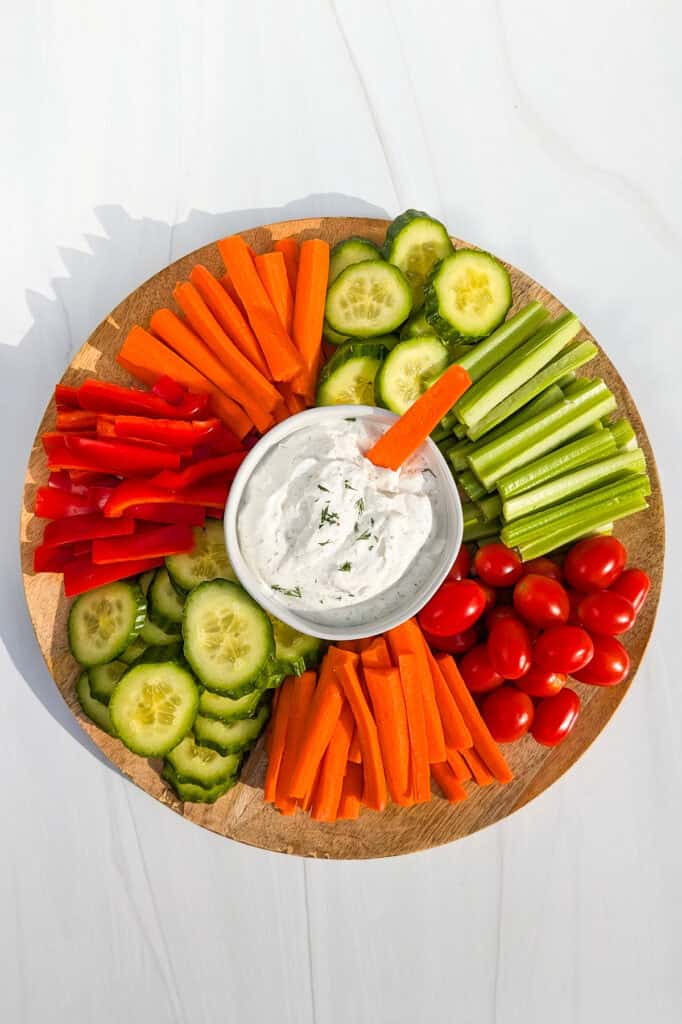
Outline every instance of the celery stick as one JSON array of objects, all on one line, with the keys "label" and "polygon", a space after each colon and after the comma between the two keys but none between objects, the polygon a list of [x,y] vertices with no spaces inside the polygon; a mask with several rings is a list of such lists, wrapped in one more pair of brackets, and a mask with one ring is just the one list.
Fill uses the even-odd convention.
[{"label": "celery stick", "polygon": [[617,504],[591,510],[589,514],[582,522],[567,524],[555,532],[526,541],[517,547],[523,561],[539,557],[586,536],[611,532],[613,521],[625,518],[649,507],[643,492],[636,492],[631,495],[622,497]]},{"label": "celery stick", "polygon": [[451,433],[445,428],[441,424],[432,431],[430,436],[433,441],[437,444],[451,437]]},{"label": "celery stick", "polygon": [[473,502],[477,501],[488,493],[486,488],[481,484],[470,470],[466,470],[456,476],[459,484],[468,498]]},{"label": "celery stick", "polygon": [[608,458],[583,466],[503,502],[503,517],[507,523],[523,516],[563,501],[571,496],[580,494],[629,473],[643,475],[646,471],[646,463],[642,450],[620,453]]},{"label": "celery stick", "polygon": [[469,524],[465,523],[463,533],[463,542],[469,542],[499,535],[501,524],[499,520],[493,520],[489,522],[479,521]]},{"label": "celery stick", "polygon": [[548,386],[559,381],[568,371],[576,369],[590,361],[597,353],[597,347],[591,341],[583,341],[571,346],[562,352],[525,383],[492,409],[488,414],[468,428],[467,432],[470,439],[476,441],[525,405]]},{"label": "celery stick", "polygon": [[610,430],[603,430],[569,442],[497,481],[497,488],[503,500],[507,500],[573,470],[601,459],[616,454],[617,446]]},{"label": "celery stick", "polygon": [[460,357],[459,364],[466,369],[473,382],[478,381],[494,366],[500,362],[533,335],[549,316],[547,309],[538,301],[531,301],[517,313],[506,321],[486,339],[473,346],[469,352]]},{"label": "celery stick", "polygon": [[466,470],[468,466],[467,457],[472,448],[472,443],[465,440],[456,443],[448,448],[445,453],[455,472],[461,472]]},{"label": "celery stick", "polygon": [[478,500],[476,504],[485,521],[490,521],[499,518],[501,512],[502,504],[499,495],[494,494]]},{"label": "celery stick", "polygon": [[469,429],[555,357],[577,334],[582,326],[575,315],[567,313],[544,327],[504,360],[496,365],[482,378],[466,391],[455,407],[458,419]]},{"label": "celery stick", "polygon": [[466,428],[461,424],[457,423],[453,429],[453,433],[456,438],[461,439],[466,438]]},{"label": "celery stick", "polygon": [[633,450],[637,445],[637,441],[635,432],[629,420],[625,418],[621,418],[610,424],[608,428],[611,432],[618,448],[622,450]]},{"label": "celery stick", "polygon": [[480,524],[483,520],[481,512],[475,504],[471,503],[464,503],[462,507],[463,517],[463,524],[465,529],[476,524]]}]

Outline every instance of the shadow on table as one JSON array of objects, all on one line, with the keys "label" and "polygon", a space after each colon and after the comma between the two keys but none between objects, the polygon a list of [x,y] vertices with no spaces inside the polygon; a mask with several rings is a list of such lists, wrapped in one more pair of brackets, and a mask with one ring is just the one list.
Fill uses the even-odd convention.
[{"label": "shadow on table", "polygon": [[355,197],[334,193],[307,196],[282,206],[212,214],[194,209],[184,222],[172,225],[146,218],[134,219],[120,206],[107,205],[94,209],[104,234],[84,236],[89,251],[61,248],[59,252],[66,274],[51,280],[51,297],[29,290],[25,297],[31,324],[18,346],[0,344],[0,387],[3,429],[1,443],[5,499],[0,505],[0,562],[3,584],[0,590],[0,636],[16,668],[43,706],[64,729],[103,763],[116,770],[84,732],[64,702],[47,669],[32,630],[23,592],[17,532],[19,507],[23,499],[24,476],[35,434],[54,387],[76,352],[98,323],[131,291],[162,268],[187,253],[225,235],[270,222],[320,216],[350,216],[387,217],[386,211]]}]

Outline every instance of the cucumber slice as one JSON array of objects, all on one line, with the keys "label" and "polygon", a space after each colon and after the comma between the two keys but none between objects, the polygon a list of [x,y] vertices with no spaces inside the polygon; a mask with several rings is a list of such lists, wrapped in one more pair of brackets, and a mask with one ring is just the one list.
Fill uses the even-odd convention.
[{"label": "cucumber slice", "polygon": [[184,592],[189,591],[200,583],[220,578],[236,581],[236,576],[230,563],[226,550],[223,525],[221,521],[214,520],[194,529],[195,545],[191,553],[166,557],[166,567],[174,585]]},{"label": "cucumber slice", "polygon": [[206,718],[215,719],[226,723],[252,717],[255,713],[263,695],[262,690],[257,689],[236,699],[212,693],[206,689],[201,692],[199,702],[199,715]]},{"label": "cucumber slice", "polygon": [[512,291],[510,277],[505,267],[494,257],[488,253],[469,249],[461,249],[445,259],[436,269],[427,288],[425,306],[426,317],[439,335],[445,338],[485,338],[504,320],[512,302]]},{"label": "cucumber slice", "polygon": [[402,415],[426,389],[428,379],[445,369],[448,361],[447,347],[434,335],[419,337],[399,342],[386,358],[375,380],[375,390],[379,403],[395,413]]},{"label": "cucumber slice", "polygon": [[194,728],[195,735],[198,743],[220,753],[225,756],[242,753],[251,748],[256,742],[264,728],[268,718],[270,709],[268,704],[263,704],[254,718],[244,719],[227,723],[198,715],[195,721]]},{"label": "cucumber slice", "polygon": [[92,697],[103,704],[108,705],[112,693],[115,686],[125,672],[127,673],[129,666],[119,659],[105,665],[93,666],[89,671],[89,687]]},{"label": "cucumber slice", "polygon": [[146,617],[146,602],[138,584],[134,582],[120,581],[103,586],[83,594],[76,598],[70,609],[68,621],[69,646],[74,657],[79,664],[88,667],[107,663],[117,658],[138,636]]},{"label": "cucumber slice", "polygon": [[162,771],[163,778],[170,784],[181,801],[188,802],[212,804],[234,786],[237,781],[236,774],[224,782],[208,788],[191,783],[184,783],[178,780],[176,774],[170,765],[166,763]]},{"label": "cucumber slice", "polygon": [[322,406],[346,404],[375,405],[374,380],[387,351],[383,346],[372,341],[352,341],[342,346],[323,368],[319,378],[317,396],[317,405]]},{"label": "cucumber slice", "polygon": [[114,729],[127,748],[143,757],[158,757],[166,755],[175,747],[191,728],[198,709],[199,691],[191,673],[173,660],[159,663],[136,665],[123,676],[112,693],[109,709]]},{"label": "cucumber slice", "polygon": [[406,279],[398,268],[381,260],[370,260],[347,267],[328,289],[326,305],[326,318],[332,328],[340,333],[359,338],[368,338],[390,333],[402,324],[412,309],[412,292]]},{"label": "cucumber slice", "polygon": [[275,659],[278,668],[284,676],[291,675],[300,675],[308,669],[315,667],[318,663],[324,647],[323,641],[299,632],[270,614],[273,629],[275,648]]},{"label": "cucumber slice", "polygon": [[287,674],[280,662],[273,657],[268,662],[264,668],[260,673],[256,681],[256,688],[260,690],[275,689],[281,684]]},{"label": "cucumber slice", "polygon": [[171,661],[177,662],[185,666],[184,661],[183,646],[179,637],[176,637],[174,643],[170,645],[155,645],[147,647],[144,650],[128,668],[142,664],[153,664]]},{"label": "cucumber slice", "polygon": [[166,761],[172,768],[177,781],[201,786],[207,788],[221,784],[233,778],[238,771],[240,759],[237,755],[224,756],[212,749],[196,744],[194,735],[190,734],[184,737],[178,745],[166,755]]},{"label": "cucumber slice", "polygon": [[426,281],[435,265],[453,252],[454,247],[444,225],[424,212],[410,209],[395,219],[388,229],[384,246],[384,255],[388,261],[399,267],[409,282],[413,295],[413,308],[418,309],[423,305]]},{"label": "cucumber slice", "polygon": [[358,237],[351,237],[338,243],[331,249],[329,267],[329,285],[349,266],[369,260],[378,260],[382,258],[381,250],[371,241]]},{"label": "cucumber slice", "polygon": [[188,595],[183,625],[184,649],[185,657],[200,680],[209,690],[235,698],[257,688],[259,675],[272,657],[274,650],[272,625],[267,615],[239,585],[222,579],[200,584]]},{"label": "cucumber slice", "polygon": [[176,632],[167,632],[162,629],[148,617],[145,622],[140,635],[140,639],[145,645],[153,646],[173,645],[179,640],[179,630],[176,629],[176,624],[172,624]]},{"label": "cucumber slice", "polygon": [[400,333],[400,340],[404,340],[423,335],[430,335],[434,334],[434,328],[428,321],[425,316],[424,311],[420,310],[419,312],[413,313],[402,327]]},{"label": "cucumber slice", "polygon": [[130,666],[133,662],[137,661],[147,648],[147,646],[140,636],[124,651],[119,655],[119,659]]},{"label": "cucumber slice", "polygon": [[76,684],[76,694],[82,710],[91,721],[101,729],[111,735],[115,735],[114,729],[107,706],[92,695],[88,673],[82,672]]},{"label": "cucumber slice", "polygon": [[322,331],[324,339],[331,344],[336,345],[341,345],[352,339],[347,336],[336,331],[330,326],[326,320],[323,323],[323,327]]},{"label": "cucumber slice", "polygon": [[145,597],[147,596],[151,583],[155,575],[155,570],[151,570],[139,576],[138,583]]},{"label": "cucumber slice", "polygon": [[162,568],[157,571],[149,589],[148,599],[149,615],[154,624],[165,633],[174,633],[179,634],[183,616],[184,599],[180,597],[170,578],[168,571]]}]

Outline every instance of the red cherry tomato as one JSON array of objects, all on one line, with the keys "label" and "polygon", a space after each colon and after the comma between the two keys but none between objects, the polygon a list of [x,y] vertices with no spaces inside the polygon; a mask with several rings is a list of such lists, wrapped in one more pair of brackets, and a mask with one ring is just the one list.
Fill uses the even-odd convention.
[{"label": "red cherry tomato", "polygon": [[601,591],[586,595],[578,607],[578,615],[582,625],[592,633],[603,634],[613,636],[627,632],[633,624],[635,619],[635,612],[631,603],[624,597],[617,593],[610,591]]},{"label": "red cherry tomato", "polygon": [[527,622],[539,628],[543,628],[564,623],[568,620],[570,609],[569,597],[560,583],[546,576],[531,574],[524,577],[515,585],[513,599],[514,607],[519,616]]},{"label": "red cherry tomato", "polygon": [[585,595],[579,591],[572,589],[567,589],[567,594],[570,608],[569,613],[568,624],[575,625],[580,625],[580,621],[578,615],[578,607]]},{"label": "red cherry tomato", "polygon": [[589,634],[582,627],[562,625],[552,627],[540,635],[535,644],[533,652],[533,661],[537,666],[546,670],[569,675],[573,675],[588,664],[593,654],[593,642]]},{"label": "red cherry tomato", "polygon": [[501,605],[497,604],[486,613],[485,624],[489,633],[495,623],[503,619],[513,618],[517,618],[515,611],[511,605]]},{"label": "red cherry tomato", "polygon": [[444,637],[440,637],[423,630],[424,635],[430,647],[435,650],[455,654],[464,654],[477,644],[479,640],[479,635],[476,627],[472,627],[462,632]]},{"label": "red cherry tomato", "polygon": [[489,633],[487,647],[490,660],[496,671],[506,679],[514,680],[520,678],[529,670],[531,663],[531,641],[526,627],[516,617],[507,617],[499,620],[495,623]]},{"label": "red cherry tomato", "polygon": [[605,589],[611,586],[620,575],[624,567],[627,555],[626,550],[622,543],[613,536],[594,536],[578,542],[567,554],[563,568],[566,580],[574,588],[586,592]]},{"label": "red cherry tomato", "polygon": [[490,693],[483,701],[481,707],[481,713],[490,732],[495,740],[502,743],[512,742],[522,737],[530,729],[534,715],[534,707],[530,697],[511,686],[503,686]]},{"label": "red cherry tomato", "polygon": [[446,581],[420,612],[418,616],[419,623],[423,630],[437,636],[450,636],[464,631],[473,625],[481,616],[485,608],[485,594],[474,580],[462,580],[460,581]]},{"label": "red cherry tomato", "polygon": [[636,615],[644,603],[650,588],[650,578],[643,570],[634,568],[624,570],[615,582],[609,588],[611,592],[619,594],[630,602]]},{"label": "red cherry tomato", "polygon": [[462,545],[447,575],[447,580],[459,581],[468,577],[470,571],[471,561],[468,548],[464,545]]},{"label": "red cherry tomato", "polygon": [[580,709],[580,700],[577,694],[571,689],[565,689],[554,695],[540,700],[536,706],[531,731],[534,738],[540,744],[550,747],[556,746],[566,738],[573,728],[577,720]]},{"label": "red cherry tomato", "polygon": [[495,670],[490,661],[486,644],[480,644],[469,651],[459,662],[459,668],[462,676],[469,690],[475,693],[482,693],[494,689],[503,684],[504,678]]},{"label": "red cherry tomato", "polygon": [[501,543],[494,542],[485,545],[478,550],[474,558],[474,570],[483,582],[493,587],[509,587],[516,583],[523,573],[523,567],[521,561],[516,552]]},{"label": "red cherry tomato", "polygon": [[532,665],[528,672],[522,677],[515,681],[515,685],[523,692],[532,697],[541,698],[554,696],[563,688],[567,680],[567,675],[550,671]]},{"label": "red cherry tomato", "polygon": [[485,599],[485,610],[486,612],[495,606],[497,598],[497,591],[492,587],[479,581],[478,584],[484,595]]},{"label": "red cherry tomato", "polygon": [[629,655],[621,642],[614,637],[603,635],[595,635],[593,639],[594,651],[592,659],[585,667],[572,673],[576,679],[581,682],[599,686],[614,686],[623,681],[629,672],[630,664]]},{"label": "red cherry tomato", "polygon": [[540,557],[524,563],[523,566],[524,575],[540,575],[548,577],[561,583],[563,579],[563,573],[560,566],[550,558],[546,557]]}]

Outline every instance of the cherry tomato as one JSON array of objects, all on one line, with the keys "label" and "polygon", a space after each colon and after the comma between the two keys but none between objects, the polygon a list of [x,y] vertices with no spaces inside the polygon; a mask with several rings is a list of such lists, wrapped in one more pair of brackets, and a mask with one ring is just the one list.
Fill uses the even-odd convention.
[{"label": "cherry tomato", "polygon": [[614,686],[623,681],[629,672],[630,660],[627,652],[621,642],[614,637],[603,635],[595,635],[593,639],[594,650],[592,659],[585,667],[572,673],[576,679],[581,682],[599,686]]},{"label": "cherry tomato", "polygon": [[479,640],[479,635],[476,627],[472,627],[460,633],[442,637],[423,631],[429,646],[435,650],[455,654],[464,654],[477,644]]},{"label": "cherry tomato", "polygon": [[478,550],[474,558],[474,570],[483,582],[493,587],[509,587],[516,583],[523,573],[523,567],[521,561],[516,552],[501,543],[494,542],[485,545]]},{"label": "cherry tomato", "polygon": [[481,713],[490,732],[495,740],[502,743],[511,742],[517,740],[527,733],[532,724],[534,715],[534,706],[530,697],[511,686],[503,686],[490,693],[483,701],[481,707]]},{"label": "cherry tomato", "polygon": [[589,592],[610,587],[620,575],[624,567],[627,555],[626,550],[622,543],[613,536],[594,536],[580,541],[568,552],[563,566],[565,578],[570,585],[576,589]]},{"label": "cherry tomato", "polygon": [[570,609],[569,597],[560,583],[546,576],[535,574],[525,576],[515,585],[513,598],[514,607],[519,616],[527,622],[539,628],[543,628],[564,623],[568,620]]},{"label": "cherry tomato", "polygon": [[555,580],[560,583],[563,581],[563,573],[561,567],[551,559],[547,557],[540,557],[524,563],[523,566],[524,575],[540,575],[548,577]]},{"label": "cherry tomato", "polygon": [[522,677],[515,681],[515,685],[523,692],[532,697],[541,698],[554,696],[563,688],[567,680],[567,675],[550,671],[532,665],[528,672]]},{"label": "cherry tomato", "polygon": [[485,594],[474,580],[462,580],[460,581],[446,581],[419,613],[418,618],[421,627],[425,631],[438,636],[450,636],[464,631],[473,625],[481,616],[485,608]]},{"label": "cherry tomato", "polygon": [[626,598],[617,593],[610,591],[600,591],[585,596],[578,607],[578,615],[582,625],[592,633],[604,634],[612,636],[619,635],[628,631],[634,623],[635,613],[633,606]]},{"label": "cherry tomato", "polygon": [[481,693],[489,691],[502,685],[504,678],[495,670],[490,661],[486,644],[480,644],[471,649],[459,662],[459,668],[462,676],[469,690],[475,693]]},{"label": "cherry tomato", "polygon": [[573,589],[567,589],[567,594],[570,608],[569,613],[568,624],[575,625],[580,625],[580,621],[578,615],[578,607],[585,595],[581,592]]},{"label": "cherry tomato", "polygon": [[531,663],[531,641],[526,627],[516,617],[506,617],[495,622],[488,636],[487,647],[490,660],[496,671],[506,679],[514,680],[520,678],[529,670]]},{"label": "cherry tomato", "polygon": [[634,568],[624,570],[615,582],[609,588],[611,592],[616,593],[630,601],[636,616],[644,603],[650,588],[650,578],[643,570]]},{"label": "cherry tomato", "polygon": [[497,599],[497,592],[495,589],[488,585],[479,581],[478,584],[484,595],[485,599],[485,611],[491,610],[495,606]]},{"label": "cherry tomato", "polygon": [[554,695],[540,700],[536,706],[531,731],[534,738],[539,744],[550,747],[556,746],[564,740],[572,730],[577,720],[580,709],[580,700],[577,694],[572,690],[567,688]]},{"label": "cherry tomato", "polygon": [[496,604],[494,608],[489,609],[486,614],[485,622],[488,632],[490,632],[495,623],[503,619],[512,618],[517,618],[515,611],[511,605],[502,605]]},{"label": "cherry tomato", "polygon": [[462,545],[447,575],[447,580],[459,581],[468,577],[470,570],[471,562],[469,550],[465,545]]},{"label": "cherry tomato", "polygon": [[562,625],[552,627],[540,635],[535,644],[533,655],[534,663],[541,668],[562,674],[573,675],[589,663],[593,654],[593,642],[589,634],[582,627]]}]

